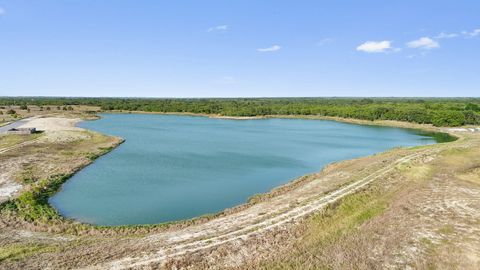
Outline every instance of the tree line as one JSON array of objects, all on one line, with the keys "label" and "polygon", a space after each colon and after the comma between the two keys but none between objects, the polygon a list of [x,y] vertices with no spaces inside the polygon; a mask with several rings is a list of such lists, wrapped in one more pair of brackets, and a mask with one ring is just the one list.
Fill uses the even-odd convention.
[{"label": "tree line", "polygon": [[480,125],[480,98],[204,98],[192,99],[140,98],[83,98],[39,97],[0,97],[0,105],[5,106],[13,105],[26,107],[31,105],[42,106],[60,106],[83,105],[97,106],[106,111],[134,111],[157,112],[184,113],[213,114],[228,116],[253,116],[276,115],[311,115],[341,117],[368,120],[393,120],[431,124],[438,126],[459,126],[469,124]]}]

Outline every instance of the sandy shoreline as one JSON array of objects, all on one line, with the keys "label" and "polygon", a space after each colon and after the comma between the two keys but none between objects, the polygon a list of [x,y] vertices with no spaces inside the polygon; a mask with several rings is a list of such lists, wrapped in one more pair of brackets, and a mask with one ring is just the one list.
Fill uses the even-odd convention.
[{"label": "sandy shoreline", "polygon": [[45,132],[54,131],[62,131],[83,130],[75,126],[82,120],[79,118],[75,118],[53,117],[32,117],[34,118],[24,119],[26,122],[18,128],[35,128],[40,131],[47,131]]}]

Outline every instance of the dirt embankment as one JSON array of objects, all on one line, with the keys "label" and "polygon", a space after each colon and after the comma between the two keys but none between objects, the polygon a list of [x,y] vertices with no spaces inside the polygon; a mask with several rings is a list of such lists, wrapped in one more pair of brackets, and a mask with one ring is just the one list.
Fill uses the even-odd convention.
[{"label": "dirt embankment", "polygon": [[25,120],[27,120],[24,124],[19,127],[22,128],[35,128],[38,130],[47,132],[62,131],[69,131],[74,130],[78,131],[83,129],[76,127],[76,124],[82,120],[79,118],[75,118],[53,117],[34,117]]},{"label": "dirt embankment", "polygon": [[[55,268],[118,269],[139,268],[187,268],[200,269],[277,267],[281,268],[348,267],[335,260],[336,254],[340,254],[352,262],[370,261],[375,268],[406,268],[415,260],[426,261],[433,260],[419,235],[423,235],[423,221],[416,215],[428,215],[428,212],[412,212],[405,224],[396,213],[402,206],[400,199],[422,190],[430,191],[434,187],[424,183],[435,183],[439,200],[431,199],[428,206],[421,200],[429,194],[411,196],[412,208],[429,206],[439,210],[446,201],[441,199],[452,195],[449,205],[467,209],[480,210],[480,206],[464,194],[476,194],[475,186],[461,187],[465,192],[448,193],[448,185],[459,185],[454,181],[445,186],[443,180],[462,174],[465,179],[472,179],[476,172],[474,168],[480,161],[474,158],[480,150],[480,138],[474,133],[460,135],[461,139],[455,142],[407,149],[396,149],[371,156],[329,165],[321,172],[304,177],[300,181],[256,199],[256,203],[236,210],[207,221],[179,228],[171,227],[161,231],[131,235],[112,229],[111,235],[72,235],[67,232],[59,233],[30,231],[27,223],[0,225],[0,242],[4,247],[0,254],[22,250],[21,255],[12,255],[0,262],[0,267],[12,269],[19,268]],[[71,165],[84,166],[79,150],[89,152],[112,143],[104,136],[95,137],[84,131],[62,129],[57,131],[84,134],[88,137],[78,137],[74,145],[69,140],[44,140],[37,147],[53,151],[41,161],[50,173],[60,168],[51,165],[51,161],[60,159],[55,153],[68,150],[69,159],[64,161]],[[365,228],[367,222],[376,222],[389,229],[381,233],[388,235],[397,235],[382,242],[374,248],[355,242],[361,236],[350,233],[361,230],[375,239],[375,233],[380,227]],[[464,215],[463,223],[454,224],[454,228],[472,226],[474,234],[478,228],[477,217]],[[440,220],[429,227],[429,232],[436,230],[443,220],[440,209],[432,220]],[[451,164],[445,161],[466,156],[473,160],[469,163],[461,162]],[[371,248],[375,254],[365,253],[365,258],[353,252],[360,248]],[[414,234],[394,234],[396,227],[407,229],[411,227]],[[475,239],[468,242],[473,253],[480,245]],[[370,209],[370,202],[382,201],[381,207]],[[361,197],[360,203],[347,205],[356,195]],[[313,241],[321,231],[330,232],[323,238]],[[418,253],[400,249],[405,243]],[[325,223],[341,213],[341,218]],[[340,235],[341,238],[327,238],[331,235]],[[346,228],[344,232],[332,228]],[[27,153],[33,150],[20,148]],[[367,207],[359,210],[359,204]],[[387,254],[384,260],[379,254]],[[312,243],[305,247],[302,242]],[[465,169],[466,164],[474,169]],[[341,253],[342,248],[350,252]],[[388,245],[392,240],[396,245]],[[31,158],[40,158],[37,154]],[[385,197],[381,194],[392,194]],[[12,153],[12,161],[16,158]],[[50,149],[59,144],[58,148]]]},{"label": "dirt embankment", "polygon": [[[13,152],[23,147],[47,140],[53,142],[53,143],[61,141],[73,141],[84,135],[71,131],[82,131],[82,129],[74,126],[81,120],[77,118],[47,117],[43,118],[34,117],[22,120],[23,124],[18,127],[21,128],[31,128],[33,127],[45,134],[30,136],[23,136],[1,135],[0,139],[3,143],[0,149],[0,154],[4,154],[9,152]],[[22,165],[23,161],[16,159],[12,159],[10,160],[3,160],[0,164],[0,203],[18,195],[18,193],[22,188],[22,183],[16,180],[15,173]]]}]

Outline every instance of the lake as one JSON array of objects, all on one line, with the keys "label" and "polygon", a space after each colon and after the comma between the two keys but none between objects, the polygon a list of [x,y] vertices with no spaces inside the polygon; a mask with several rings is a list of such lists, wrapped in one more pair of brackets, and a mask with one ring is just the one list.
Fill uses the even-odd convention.
[{"label": "lake", "polygon": [[106,225],[151,224],[186,219],[218,211],[244,203],[252,195],[265,192],[303,175],[319,171],[329,163],[369,155],[400,146],[415,146],[436,143],[435,138],[414,130],[387,127],[367,126],[320,120],[280,119],[238,120],[215,119],[203,117],[147,114],[104,114],[100,120],[80,122],[79,126],[106,134],[122,137],[126,142],[80,171],[65,183],[60,191],[50,199],[50,203],[64,216],[87,223]]}]

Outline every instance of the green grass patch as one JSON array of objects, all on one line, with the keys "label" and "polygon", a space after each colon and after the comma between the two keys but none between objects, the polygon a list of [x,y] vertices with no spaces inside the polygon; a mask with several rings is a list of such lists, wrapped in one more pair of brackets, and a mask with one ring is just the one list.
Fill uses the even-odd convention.
[{"label": "green grass patch", "polygon": [[383,213],[387,206],[386,200],[377,197],[376,191],[368,190],[348,196],[340,201],[331,205],[322,213],[316,215],[310,219],[307,233],[304,240],[307,245],[323,245],[334,242],[339,238],[351,232],[365,222]]},{"label": "green grass patch", "polygon": [[30,222],[37,221],[47,221],[61,218],[55,209],[50,206],[48,202],[48,198],[53,195],[70,176],[71,175],[58,175],[39,181],[30,187],[30,189],[22,193],[18,198],[4,204],[2,206],[1,210],[16,211],[20,217]]},{"label": "green grass patch", "polygon": [[87,152],[86,157],[92,161],[96,160],[96,159],[105,154],[111,151],[114,147],[101,147],[99,148],[100,152],[96,153],[88,153]]},{"label": "green grass patch", "polygon": [[0,149],[10,147],[23,142],[35,139],[41,136],[42,134],[19,135],[15,135],[11,134],[9,135],[4,135],[0,136]]},{"label": "green grass patch", "polygon": [[10,244],[8,245],[0,246],[0,262],[6,261],[19,260],[39,253],[54,252],[58,250],[58,247],[54,246],[43,245],[37,244]]},{"label": "green grass patch", "polygon": [[453,234],[455,231],[455,230],[454,226],[453,226],[449,224],[447,225],[445,225],[441,227],[438,231],[439,233],[447,235]]},{"label": "green grass patch", "polygon": [[18,213],[25,219],[29,221],[42,220],[49,220],[58,218],[58,213],[48,203],[48,198],[55,193],[64,181],[62,176],[52,180],[51,182],[47,180],[43,180],[36,186],[20,195],[16,201],[15,199],[15,204],[18,210]]},{"label": "green grass patch", "polygon": [[17,177],[18,178],[16,179],[25,184],[31,184],[36,182],[39,180],[37,176],[36,175],[34,165],[30,164],[27,165],[24,165],[21,172]]},{"label": "green grass patch", "polygon": [[308,220],[301,239],[295,245],[296,249],[289,253],[267,262],[262,263],[260,269],[297,269],[301,268],[310,269],[331,269],[327,262],[320,258],[315,259],[317,255],[311,254],[322,254],[322,251],[337,243],[343,238],[354,233],[364,224],[375,217],[384,213],[388,206],[388,203],[391,193],[382,193],[377,186],[372,188],[350,195],[337,202],[330,205],[323,211],[313,216]]}]

